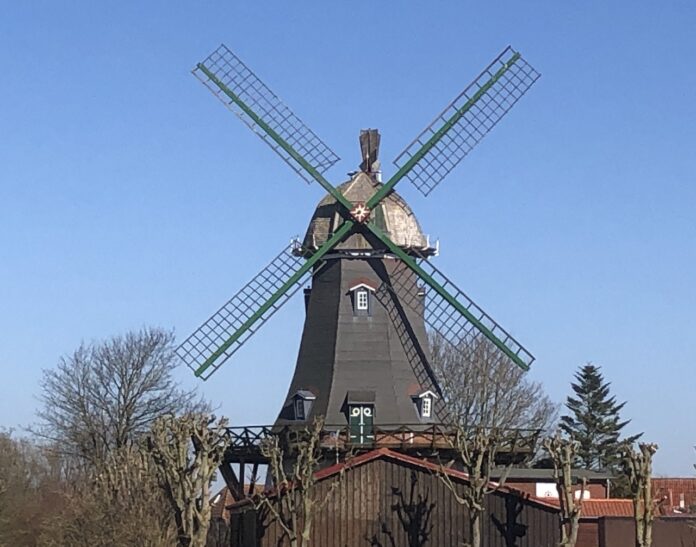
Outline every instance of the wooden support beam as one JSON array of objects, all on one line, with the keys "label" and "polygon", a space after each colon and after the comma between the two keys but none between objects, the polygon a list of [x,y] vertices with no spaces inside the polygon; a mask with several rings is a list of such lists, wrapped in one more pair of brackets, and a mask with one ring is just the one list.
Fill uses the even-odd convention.
[{"label": "wooden support beam", "polygon": [[252,468],[252,472],[251,479],[249,483],[248,494],[246,495],[251,496],[255,493],[254,492],[258,473],[258,469],[259,465],[258,462],[254,462]]},{"label": "wooden support beam", "polygon": [[229,463],[225,462],[220,465],[219,468],[227,487],[232,494],[235,500],[240,500],[244,498],[243,488],[234,471]]}]

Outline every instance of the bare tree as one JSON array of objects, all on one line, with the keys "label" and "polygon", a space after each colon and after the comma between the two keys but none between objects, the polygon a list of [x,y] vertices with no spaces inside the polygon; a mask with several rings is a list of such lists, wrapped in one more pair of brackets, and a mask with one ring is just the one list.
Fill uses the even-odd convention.
[{"label": "bare tree", "polygon": [[450,442],[457,454],[459,464],[468,475],[466,483],[459,489],[447,473],[445,467],[441,465],[438,476],[452,493],[456,501],[467,508],[469,515],[469,533],[470,547],[481,547],[481,518],[485,510],[485,497],[503,486],[509,471],[509,466],[495,484],[491,482],[491,476],[496,466],[496,455],[501,447],[512,442],[503,430],[496,428],[485,428],[481,427],[467,428],[460,425],[456,427],[456,431]]},{"label": "bare tree", "polygon": [[153,421],[162,414],[179,413],[197,404],[194,392],[184,392],[178,388],[172,376],[176,361],[173,347],[174,333],[154,328],[146,328],[99,343],[83,344],[70,355],[62,358],[55,369],[44,370],[40,398],[42,406],[38,413],[40,424],[33,432],[55,446],[64,454],[73,456],[93,466],[104,462],[110,451],[128,445],[148,430]]},{"label": "bare tree", "polygon": [[483,426],[507,428],[550,429],[556,419],[558,407],[546,394],[541,383],[529,380],[522,369],[512,363],[491,343],[480,335],[455,346],[436,333],[431,333],[429,337],[433,368],[439,381],[449,410],[460,423],[467,426]]},{"label": "bare tree", "polygon": [[548,453],[553,464],[554,478],[559,495],[560,511],[560,518],[561,546],[570,547],[575,547],[577,540],[582,503],[588,480],[583,476],[580,483],[579,498],[575,499],[575,486],[573,480],[572,467],[577,458],[579,443],[571,439],[566,439],[557,435],[544,440],[543,445]]},{"label": "bare tree", "polygon": [[343,471],[327,491],[322,494],[316,489],[317,482],[315,475],[322,458],[322,450],[320,445],[324,422],[323,418],[316,418],[310,427],[293,434],[269,436],[262,445],[262,453],[268,460],[268,464],[274,488],[258,496],[255,502],[256,509],[267,509],[270,515],[275,519],[287,538],[291,547],[308,547],[310,543],[314,518],[330,499],[335,489],[342,483]]},{"label": "bare tree", "polygon": [[640,443],[637,451],[631,443],[626,443],[622,448],[621,459],[624,472],[628,480],[634,507],[634,515],[636,527],[636,547],[652,547],[652,527],[655,511],[655,504],[652,493],[652,459],[658,448],[657,444],[649,443]]},{"label": "bare tree", "polygon": [[43,525],[49,519],[60,504],[59,482],[43,449],[28,440],[15,438],[10,431],[0,431],[0,547],[19,547],[36,545]]},{"label": "bare tree", "polygon": [[189,413],[180,417],[164,416],[156,419],[147,440],[148,449],[156,466],[159,479],[174,515],[180,547],[205,547],[211,512],[210,497],[210,486],[216,471],[222,461],[229,439],[227,432],[228,421],[224,417],[215,422],[215,417],[204,413]]},{"label": "bare tree", "polygon": [[61,547],[67,545],[78,547],[90,547],[94,545],[108,545],[114,547],[169,547],[177,540],[172,513],[158,482],[153,463],[148,453],[140,446],[126,446],[109,453],[106,460],[98,469],[94,469],[73,484],[66,485],[62,511],[48,523],[40,541],[41,547]]}]

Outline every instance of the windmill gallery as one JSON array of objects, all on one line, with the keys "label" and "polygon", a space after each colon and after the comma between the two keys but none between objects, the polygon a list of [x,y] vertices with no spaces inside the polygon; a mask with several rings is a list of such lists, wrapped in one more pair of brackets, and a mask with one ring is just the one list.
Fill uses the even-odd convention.
[{"label": "windmill gallery", "polygon": [[[468,476],[455,466],[448,468],[443,481],[441,461],[454,459],[453,422],[431,364],[429,342],[433,337],[456,348],[482,348],[526,370],[534,360],[531,354],[430,262],[438,247],[425,236],[411,208],[394,190],[405,179],[427,196],[496,124],[540,76],[514,49],[508,47],[395,159],[396,172],[383,183],[379,155],[380,134],[374,129],[360,131],[361,162],[350,179],[334,187],[323,174],[340,159],[269,90],[239,58],[223,45],[193,69],[193,74],[307,182],[318,182],[327,193],[315,209],[303,240],[288,246],[180,345],[176,353],[199,377],[207,379],[300,288],[304,287],[306,317],[294,373],[285,401],[279,401],[276,423],[263,427],[231,427],[231,441],[221,469],[231,499],[226,504],[228,544],[241,546],[284,545],[289,534],[281,512],[283,491],[304,487],[296,476],[279,487],[268,472],[263,487],[256,484],[261,470],[273,465],[263,443],[283,438],[286,459],[278,466],[287,478],[297,461],[286,439],[298,442],[313,433],[321,463],[312,471],[316,510],[302,518],[312,520],[311,540],[295,543],[307,546],[453,546],[472,541],[471,521],[458,498]],[[552,546],[559,541],[557,508],[501,487],[488,492],[480,525],[481,545]],[[495,459],[512,463],[525,459],[534,443],[536,432],[514,431]],[[255,501],[258,490],[276,491],[263,506]]]}]

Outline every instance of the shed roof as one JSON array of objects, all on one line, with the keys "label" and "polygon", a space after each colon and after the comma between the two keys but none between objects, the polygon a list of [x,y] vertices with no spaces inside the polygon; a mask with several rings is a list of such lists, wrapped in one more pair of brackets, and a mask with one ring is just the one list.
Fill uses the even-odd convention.
[{"label": "shed roof", "polygon": [[[379,448],[342,462],[333,465],[318,471],[314,475],[317,480],[324,480],[336,475],[344,470],[360,466],[379,459],[390,460],[419,468],[431,472],[441,472],[446,474],[455,481],[468,481],[468,474],[458,470],[441,466],[424,459],[411,456],[385,448]],[[523,499],[528,503],[547,509],[558,511],[558,504],[553,503],[546,499],[537,498],[519,490],[505,486],[501,486],[496,490],[502,493],[509,493]],[[249,504],[250,500],[241,500],[230,505],[229,508],[236,508]],[[494,487],[498,485],[495,483],[490,484]]]}]

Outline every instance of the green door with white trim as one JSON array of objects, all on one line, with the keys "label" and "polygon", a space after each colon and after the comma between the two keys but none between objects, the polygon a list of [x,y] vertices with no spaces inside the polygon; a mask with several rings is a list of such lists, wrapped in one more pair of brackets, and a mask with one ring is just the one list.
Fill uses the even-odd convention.
[{"label": "green door with white trim", "polygon": [[374,405],[368,404],[357,404],[349,406],[349,419],[350,439],[351,443],[358,444],[370,444],[374,442],[374,432],[373,428],[374,418]]}]

